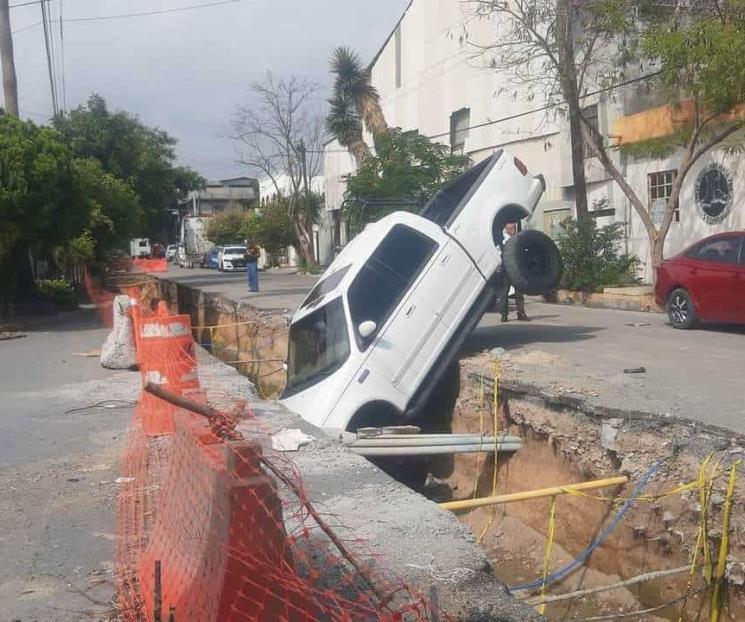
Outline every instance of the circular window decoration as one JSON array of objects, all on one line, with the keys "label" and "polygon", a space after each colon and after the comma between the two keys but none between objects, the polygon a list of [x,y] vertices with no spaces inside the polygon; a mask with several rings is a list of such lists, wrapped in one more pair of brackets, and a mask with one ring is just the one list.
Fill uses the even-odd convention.
[{"label": "circular window decoration", "polygon": [[716,224],[721,222],[729,215],[733,201],[733,184],[732,177],[727,168],[717,163],[711,163],[701,170],[696,180],[695,191],[695,200],[699,213],[703,220],[709,224]]}]

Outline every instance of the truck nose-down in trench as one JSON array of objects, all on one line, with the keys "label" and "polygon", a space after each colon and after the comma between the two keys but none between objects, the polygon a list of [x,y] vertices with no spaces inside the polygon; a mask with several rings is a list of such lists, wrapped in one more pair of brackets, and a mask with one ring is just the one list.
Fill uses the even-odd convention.
[{"label": "truck nose-down in trench", "polygon": [[522,293],[536,294],[552,290],[560,275],[560,261],[557,248],[547,236],[536,230],[523,230],[501,247],[503,225],[529,218],[546,188],[543,176],[531,176],[521,161],[500,150],[443,187],[419,214],[397,211],[369,225],[342,250],[300,306],[290,325],[287,385],[279,400],[313,424],[334,432],[351,431],[370,426],[397,425],[421,419],[422,411],[442,377],[451,369],[465,340],[495,299],[504,272]]}]

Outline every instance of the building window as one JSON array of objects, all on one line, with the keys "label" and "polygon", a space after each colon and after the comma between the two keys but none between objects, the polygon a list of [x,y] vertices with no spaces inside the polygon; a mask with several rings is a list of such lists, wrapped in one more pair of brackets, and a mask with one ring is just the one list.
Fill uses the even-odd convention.
[{"label": "building window", "polygon": [[402,61],[401,57],[402,53],[402,44],[401,25],[396,26],[394,38],[395,52],[395,87],[398,88],[402,85]]},{"label": "building window", "polygon": [[[589,125],[594,129],[595,133],[599,133],[599,122],[598,105],[592,105],[582,109],[582,115]],[[588,142],[585,141],[583,145],[584,149],[584,158],[587,159],[595,157],[593,152]]]},{"label": "building window", "polygon": [[465,141],[469,134],[470,116],[470,108],[463,108],[452,113],[450,117],[450,142],[452,154],[463,154],[465,150]]},{"label": "building window", "polygon": [[[655,225],[660,225],[664,216],[668,198],[671,197],[673,181],[677,173],[676,169],[657,172],[648,174],[649,212]],[[680,222],[679,206],[676,202],[673,218],[674,222]]]}]

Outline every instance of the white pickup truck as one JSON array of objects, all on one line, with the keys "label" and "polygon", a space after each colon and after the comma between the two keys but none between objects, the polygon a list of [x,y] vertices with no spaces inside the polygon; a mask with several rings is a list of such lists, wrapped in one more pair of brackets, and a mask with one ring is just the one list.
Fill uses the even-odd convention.
[{"label": "white pickup truck", "polygon": [[526,230],[514,236],[501,248],[503,225],[529,217],[546,188],[542,176],[532,177],[523,163],[502,150],[471,168],[437,193],[419,215],[397,211],[368,226],[341,251],[295,313],[289,329],[288,380],[280,401],[311,423],[331,431],[353,431],[366,426],[397,425],[417,419],[438,383],[452,366],[465,341],[493,301],[500,286],[502,262],[515,288],[530,295],[548,291],[556,285],[561,269],[558,251],[552,241],[540,231]]}]

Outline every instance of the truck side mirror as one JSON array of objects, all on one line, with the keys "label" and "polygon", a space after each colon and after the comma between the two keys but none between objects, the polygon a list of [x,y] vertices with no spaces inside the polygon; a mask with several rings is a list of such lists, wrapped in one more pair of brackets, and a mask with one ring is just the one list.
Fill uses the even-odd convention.
[{"label": "truck side mirror", "polygon": [[358,333],[363,339],[367,338],[375,332],[377,328],[377,325],[374,321],[368,320],[359,324],[358,329]]}]

